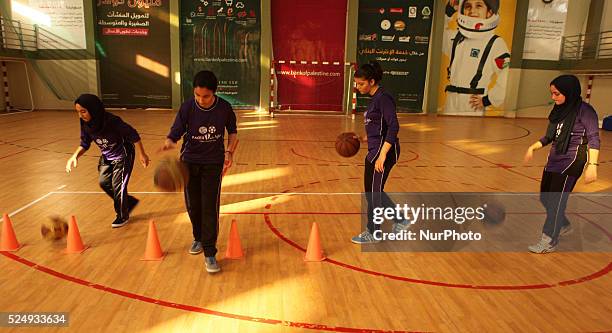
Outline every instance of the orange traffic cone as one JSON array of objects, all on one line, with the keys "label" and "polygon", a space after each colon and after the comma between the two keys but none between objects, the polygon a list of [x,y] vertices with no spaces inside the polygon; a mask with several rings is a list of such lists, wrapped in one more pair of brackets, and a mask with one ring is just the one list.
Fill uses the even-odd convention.
[{"label": "orange traffic cone", "polygon": [[164,254],[162,250],[154,221],[150,220],[149,224],[149,228],[146,247],[144,257],[140,260],[149,261],[159,261],[163,260]]},{"label": "orange traffic cone", "polygon": [[6,212],[3,216],[4,223],[3,223],[1,239],[0,240],[0,251],[5,251],[14,252],[18,250],[21,246],[18,241],[12,225],[12,223],[8,215]]},{"label": "orange traffic cone", "polygon": [[320,240],[318,224],[315,221],[312,226],[307,249],[304,259],[304,261],[311,262],[315,262],[322,261],[326,259],[323,252]]},{"label": "orange traffic cone", "polygon": [[239,236],[236,220],[233,218],[231,225],[227,246],[225,257],[229,259],[241,259],[244,255],[241,245],[241,242]]},{"label": "orange traffic cone", "polygon": [[65,252],[69,254],[77,253],[81,253],[89,247],[83,244],[77,224],[76,216],[72,215],[70,221],[68,230],[67,241],[67,246]]}]

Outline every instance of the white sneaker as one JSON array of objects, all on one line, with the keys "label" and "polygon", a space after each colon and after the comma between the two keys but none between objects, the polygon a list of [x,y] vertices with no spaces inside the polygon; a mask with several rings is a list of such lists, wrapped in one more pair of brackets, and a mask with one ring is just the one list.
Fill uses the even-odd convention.
[{"label": "white sneaker", "polygon": [[529,246],[528,248],[530,252],[541,254],[553,252],[555,251],[556,247],[551,245],[552,238],[551,238],[544,234],[542,234],[542,237],[539,243]]},{"label": "white sneaker", "polygon": [[410,225],[411,226],[410,222],[406,220],[402,220],[401,222],[394,222],[393,225],[392,229],[393,233],[400,233],[405,230],[409,229]]}]

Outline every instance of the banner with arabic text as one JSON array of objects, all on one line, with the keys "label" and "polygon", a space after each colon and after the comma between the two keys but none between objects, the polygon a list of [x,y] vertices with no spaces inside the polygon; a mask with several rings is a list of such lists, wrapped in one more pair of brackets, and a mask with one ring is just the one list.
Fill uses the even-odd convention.
[{"label": "banner with arabic text", "polygon": [[209,70],[215,73],[219,81],[217,94],[230,102],[234,107],[243,108],[256,108],[259,104],[260,64],[260,0],[183,0],[181,4],[181,82],[183,98],[193,96],[192,80],[195,74],[202,70]]},{"label": "banner with arabic text", "polygon": [[95,0],[95,9],[96,51],[100,66],[100,75],[101,97],[106,106],[136,108],[171,108],[170,37],[169,16],[169,0]]},{"label": "banner with arabic text", "polygon": [[86,39],[83,0],[20,0],[19,2],[15,1],[11,2],[12,19],[19,21],[23,24],[35,24],[38,28],[38,32],[36,38],[38,49],[86,49]]},{"label": "banner with arabic text", "polygon": [[525,42],[523,52],[523,59],[550,60],[556,61],[559,60],[562,38],[564,34],[568,11],[568,0],[543,1],[539,0],[530,0],[529,5],[526,30],[525,35]]},{"label": "banner with arabic text", "polygon": [[[408,2],[400,0],[359,0],[357,56],[359,65],[375,60],[379,62],[384,72],[383,79],[381,85],[395,97],[398,112],[422,113],[428,57],[429,41],[433,16],[433,0],[416,0]],[[359,95],[357,99],[357,109],[363,111],[367,106],[370,97]]]}]

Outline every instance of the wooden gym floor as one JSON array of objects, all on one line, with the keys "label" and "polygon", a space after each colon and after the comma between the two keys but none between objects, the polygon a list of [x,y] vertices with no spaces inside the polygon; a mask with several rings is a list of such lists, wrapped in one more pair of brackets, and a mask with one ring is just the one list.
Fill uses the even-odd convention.
[{"label": "wooden gym floor", "polygon": [[[221,274],[207,275],[201,257],[187,254],[193,236],[181,193],[158,193],[152,182],[153,169],[160,156],[156,152],[174,119],[173,111],[114,111],[138,130],[154,164],[146,170],[136,162],[129,188],[141,200],[127,227],[110,229],[114,214],[111,201],[97,186],[98,147],[92,147],[69,176],[63,171],[67,159],[79,143],[78,119],[74,112],[38,112],[0,116],[0,211],[11,215],[18,239],[25,246],[17,252],[0,252],[0,312],[70,312],[69,328],[48,328],[44,331],[183,332],[359,332],[363,331],[490,332],[587,332],[612,330],[612,257],[610,253],[557,253],[537,256],[526,252],[506,253],[365,253],[349,239],[360,231],[359,212],[365,150],[350,159],[340,158],[333,149],[336,134],[346,131],[363,132],[362,119],[328,116],[279,116],[274,119],[248,112],[239,112],[239,144],[234,166],[223,181],[219,247]],[[530,165],[522,165],[523,152],[545,131],[546,120],[415,116],[400,117],[402,154],[387,183],[386,192],[537,192],[546,152],[540,150]],[[80,255],[63,255],[64,242],[48,243],[40,238],[39,225],[52,214],[77,217],[82,238],[90,248]],[[586,186],[581,179],[575,192],[612,192],[612,134],[603,131],[598,182]],[[162,247],[168,253],[162,262],[141,262],[150,219],[155,219]],[[304,263],[303,258],[312,222],[319,222],[322,244],[329,259],[319,263]],[[231,220],[236,218],[246,257],[240,260],[223,259]],[[537,240],[542,220],[534,228],[533,241]],[[609,222],[602,232],[609,237],[612,232]]]}]

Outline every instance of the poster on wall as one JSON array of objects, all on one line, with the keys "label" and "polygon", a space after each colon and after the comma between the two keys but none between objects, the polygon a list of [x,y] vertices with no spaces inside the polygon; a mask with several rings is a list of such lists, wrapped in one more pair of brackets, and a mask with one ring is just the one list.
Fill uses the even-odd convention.
[{"label": "poster on wall", "polygon": [[193,96],[192,78],[199,70],[209,70],[215,73],[219,81],[217,94],[227,100],[235,107],[251,108],[259,106],[260,64],[260,0],[183,0],[181,4],[181,83],[183,99]]},{"label": "poster on wall", "polygon": [[523,55],[523,59],[546,60],[559,60],[562,40],[564,33],[567,16],[568,0],[530,0],[529,5]]},{"label": "poster on wall", "polygon": [[24,23],[39,26],[37,49],[86,49],[86,40],[84,16],[83,0],[14,0],[11,2],[12,18]]},{"label": "poster on wall", "polygon": [[504,104],[506,96],[506,85],[509,69],[511,55],[509,50],[512,40],[515,21],[516,0],[447,0],[444,18],[443,49],[442,66],[440,70],[439,107],[438,113],[448,115],[475,116],[500,116],[504,114]]},{"label": "poster on wall", "polygon": [[273,49],[276,84],[277,109],[284,110],[331,111],[342,112],[343,96],[345,89],[345,53],[345,39],[347,8],[347,0],[332,0],[320,1],[298,0],[289,1],[283,0],[273,0],[271,4]]},{"label": "poster on wall", "polygon": [[[398,112],[405,112],[418,113],[422,112],[428,59],[428,52],[433,15],[433,0],[404,1],[400,0],[359,0],[357,54],[358,64],[365,64],[372,60],[378,61],[383,69],[383,75],[382,86],[394,95]],[[365,110],[370,97],[358,95],[357,102],[357,110]]]},{"label": "poster on wall", "polygon": [[125,0],[95,0],[96,19],[95,23],[96,35],[96,50],[100,68],[101,97],[107,106],[116,107],[145,108],[171,108],[170,41],[169,12],[169,0],[153,0],[147,1]]}]

